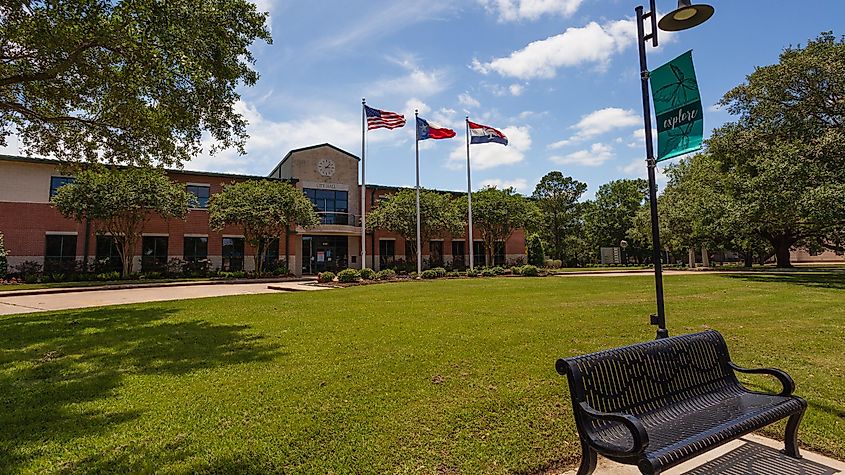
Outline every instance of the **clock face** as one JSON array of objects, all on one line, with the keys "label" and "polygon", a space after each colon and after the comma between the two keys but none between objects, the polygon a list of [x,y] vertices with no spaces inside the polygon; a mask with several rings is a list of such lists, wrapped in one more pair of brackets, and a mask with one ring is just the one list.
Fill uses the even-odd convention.
[{"label": "clock face", "polygon": [[318,172],[321,176],[330,177],[334,174],[335,170],[335,164],[332,160],[328,159],[323,159],[318,162],[317,167]]}]

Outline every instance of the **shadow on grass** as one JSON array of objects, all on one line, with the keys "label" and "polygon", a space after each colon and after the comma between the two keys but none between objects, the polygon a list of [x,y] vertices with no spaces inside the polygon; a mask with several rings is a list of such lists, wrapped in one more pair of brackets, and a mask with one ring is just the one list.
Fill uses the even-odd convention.
[{"label": "shadow on grass", "polygon": [[[143,308],[109,308],[58,314],[26,315],[0,319],[0,463],[3,470],[14,471],[34,459],[48,454],[44,444],[73,445],[75,439],[107,433],[116,425],[138,418],[142,414],[137,410],[93,410],[83,404],[110,398],[116,394],[126,375],[181,375],[201,369],[271,359],[278,347],[262,341],[261,337],[248,334],[246,325],[213,325],[203,321],[174,321],[169,319],[176,310],[154,307]],[[109,459],[104,453],[102,463]]]},{"label": "shadow on grass", "polygon": [[761,273],[723,274],[724,277],[758,283],[781,283],[805,286],[819,288],[829,288],[841,290],[845,290],[845,270],[828,270],[830,271],[806,272],[795,271],[795,272],[774,273],[760,272]]}]

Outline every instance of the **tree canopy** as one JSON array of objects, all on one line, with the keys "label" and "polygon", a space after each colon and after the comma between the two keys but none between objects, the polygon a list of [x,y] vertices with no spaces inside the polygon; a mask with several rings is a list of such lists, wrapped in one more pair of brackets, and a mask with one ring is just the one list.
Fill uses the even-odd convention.
[{"label": "tree canopy", "polygon": [[122,276],[126,279],[132,272],[136,245],[147,222],[155,215],[165,218],[184,218],[195,197],[187,191],[184,184],[173,182],[161,168],[109,168],[99,167],[83,170],[77,174],[73,182],[60,187],[51,202],[62,215],[80,222],[88,219],[97,231],[109,233],[113,239],[122,261]]},{"label": "tree canopy", "polygon": [[[584,222],[585,233],[594,253],[602,246],[619,246],[621,241],[630,238],[628,231],[634,226],[634,219],[638,212],[645,202],[648,191],[648,183],[642,179],[620,179],[601,185],[596,193],[595,199],[585,203]],[[630,243],[629,253],[641,258],[643,243],[634,241]]]},{"label": "tree canopy", "polygon": [[[396,233],[405,239],[406,245],[411,244],[415,257],[419,247],[416,241],[416,189],[403,189],[384,199],[380,199],[377,205],[367,216],[367,226],[370,231],[378,229]],[[466,225],[466,219],[459,204],[453,198],[451,194],[422,189],[420,193],[420,207],[421,239],[424,243],[433,238],[448,234],[453,235],[461,235]]]},{"label": "tree canopy", "polygon": [[532,197],[541,211],[542,217],[538,225],[543,240],[550,245],[544,249],[556,259],[566,259],[568,250],[573,238],[582,233],[581,205],[578,201],[587,189],[587,184],[576,180],[558,171],[553,171],[546,174],[536,186]]},{"label": "tree canopy", "polygon": [[745,235],[757,235],[774,247],[779,267],[790,267],[790,252],[792,248],[845,250],[845,79],[845,39],[836,39],[831,33],[824,33],[804,47],[789,47],[782,53],[778,64],[758,68],[740,85],[728,92],[721,102],[738,120],[715,130],[708,144],[708,152],[720,165],[720,176],[726,192],[736,204],[732,209],[736,221],[744,224]]},{"label": "tree canopy", "polygon": [[[530,228],[536,225],[539,215],[536,205],[517,193],[513,188],[499,189],[495,187],[488,187],[472,194],[473,220],[474,231],[483,239],[487,264],[492,265],[496,242],[502,242],[507,241],[515,230]],[[463,203],[464,209],[467,203]]]},{"label": "tree canopy", "polygon": [[169,1],[142,0],[130,1],[85,0],[69,2],[28,1],[0,3],[0,146],[12,134],[19,135],[27,153],[74,161],[177,166],[199,153],[204,132],[221,148],[233,147],[242,153],[246,135],[244,118],[237,112],[238,84],[254,85],[258,78],[249,46],[258,39],[272,41],[263,14],[249,0]]},{"label": "tree canopy", "polygon": [[265,179],[267,180],[249,180],[228,185],[220,192],[211,196],[208,206],[210,226],[217,231],[228,225],[242,227],[245,240],[259,251],[255,253],[255,267],[257,274],[261,275],[267,252],[267,245],[261,247],[261,243],[284,235],[288,229],[298,226],[307,228],[318,225],[320,221],[310,200],[300,191],[285,181]]}]

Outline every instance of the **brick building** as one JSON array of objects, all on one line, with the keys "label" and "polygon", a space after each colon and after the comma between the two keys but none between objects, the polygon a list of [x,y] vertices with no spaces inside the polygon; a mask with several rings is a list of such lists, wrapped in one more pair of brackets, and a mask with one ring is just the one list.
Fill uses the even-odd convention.
[{"label": "brick building", "polygon": [[[321,218],[321,225],[308,229],[293,229],[276,241],[268,243],[270,259],[284,259],[295,274],[310,274],[349,267],[360,268],[360,212],[359,157],[329,144],[323,144],[290,151],[271,172],[268,177],[290,180],[312,200]],[[62,174],[59,162],[54,160],[0,155],[0,230],[4,233],[10,269],[27,261],[35,261],[49,270],[74,261],[115,265],[118,258],[110,237],[85,224],[64,218],[50,205],[50,198],[57,188],[73,178]],[[208,212],[203,208],[209,196],[220,191],[226,183],[267,177],[219,173],[170,170],[171,179],[182,183],[197,196],[200,206],[190,210],[185,220],[153,218],[146,227],[136,250],[135,270],[145,271],[159,268],[172,258],[186,261],[207,260],[211,269],[234,270],[253,270],[256,250],[244,242],[242,231],[234,226],[216,232],[209,227]],[[367,266],[379,270],[407,259],[405,242],[399,235],[377,230],[367,235]],[[434,264],[447,263],[460,267],[468,264],[468,244],[463,236],[446,236],[422,244],[423,257]],[[495,261],[502,264],[525,257],[524,233],[516,230],[508,241],[497,246]],[[367,184],[366,205],[368,209],[400,188]],[[473,245],[477,266],[485,263],[482,243],[478,238]]]}]

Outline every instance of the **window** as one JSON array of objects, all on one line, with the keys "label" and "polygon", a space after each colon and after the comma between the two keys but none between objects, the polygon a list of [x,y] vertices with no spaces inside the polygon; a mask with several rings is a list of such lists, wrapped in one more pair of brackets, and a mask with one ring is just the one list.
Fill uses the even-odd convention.
[{"label": "window", "polygon": [[222,270],[231,272],[238,271],[242,271],[244,267],[244,238],[223,237],[222,259]]},{"label": "window", "polygon": [[498,241],[494,243],[494,265],[499,266],[505,266],[506,264],[505,241]]},{"label": "window", "polygon": [[195,196],[197,201],[196,208],[207,208],[208,200],[210,196],[210,187],[206,185],[187,185],[187,191]]},{"label": "window", "polygon": [[76,258],[76,250],[77,236],[73,235],[46,235],[44,272],[71,272],[75,270]]},{"label": "window", "polygon": [[461,269],[466,266],[465,253],[465,241],[452,241],[452,266],[457,269]]},{"label": "window", "polygon": [[95,272],[122,271],[122,262],[115,240],[112,236],[98,235],[96,238],[96,255]]},{"label": "window", "polygon": [[474,266],[485,266],[486,259],[485,258],[485,252],[484,245],[483,241],[473,241],[473,248]]},{"label": "window", "polygon": [[342,191],[315,189],[307,188],[303,190],[306,195],[311,201],[320,215],[321,219],[321,224],[341,224],[345,225],[350,224],[348,204],[348,191]]},{"label": "window", "polygon": [[73,177],[68,177],[54,176],[51,177],[50,190],[50,198],[52,198],[56,195],[58,188],[67,184],[75,182]]},{"label": "window", "polygon": [[379,250],[380,268],[386,268],[390,267],[394,264],[395,258],[395,240],[390,240],[380,239],[379,242]]},{"label": "window", "polygon": [[160,271],[165,269],[167,264],[168,237],[164,236],[144,236],[142,240],[142,248],[141,271]]},{"label": "window", "polygon": [[441,267],[443,264],[443,241],[429,241],[429,263],[431,267]]},{"label": "window", "polygon": [[184,252],[184,260],[188,263],[189,267],[195,270],[205,265],[208,255],[208,237],[184,237],[184,244],[183,248]]}]

